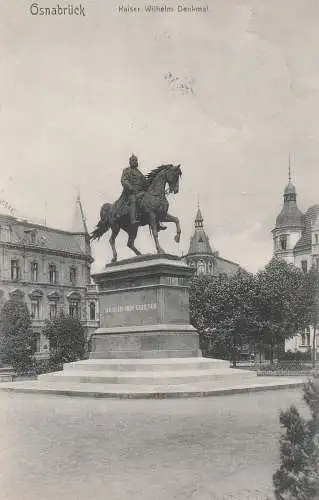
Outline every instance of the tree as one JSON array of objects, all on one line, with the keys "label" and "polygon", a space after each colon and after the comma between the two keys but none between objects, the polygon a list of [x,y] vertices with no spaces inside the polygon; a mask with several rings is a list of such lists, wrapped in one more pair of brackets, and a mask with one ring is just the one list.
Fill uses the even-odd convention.
[{"label": "tree", "polygon": [[304,398],[310,410],[311,416],[310,420],[305,420],[294,406],[291,406],[289,410],[280,414],[280,423],[287,431],[280,437],[280,456],[281,462],[280,467],[273,476],[273,481],[276,500],[306,500],[317,499],[319,496],[319,379],[315,379],[304,386]]},{"label": "tree", "polygon": [[225,349],[228,353],[228,357],[232,359],[233,366],[236,366],[237,354],[242,345],[251,339],[255,330],[255,322],[256,314],[254,308],[254,299],[255,279],[253,275],[240,269],[235,275],[222,277],[223,278],[203,276],[194,278],[190,288],[190,303],[191,321],[202,337],[207,337],[207,331],[210,332],[211,345],[219,345],[219,350]]},{"label": "tree", "polygon": [[316,340],[317,330],[319,323],[319,273],[315,268],[311,268],[309,272],[305,274],[303,293],[303,301],[305,306],[304,323],[304,327],[312,327],[313,332],[312,347],[312,353],[313,367],[316,363],[316,353],[317,349]]},{"label": "tree", "polygon": [[10,364],[18,372],[23,372],[32,365],[32,356],[34,353],[34,334],[31,327],[31,320],[27,305],[23,302],[22,297],[13,297],[4,303],[1,313],[0,326],[0,347],[2,362]]},{"label": "tree", "polygon": [[304,286],[304,273],[298,268],[279,259],[272,259],[265,269],[259,272],[256,277],[255,300],[255,308],[257,312],[257,325],[255,341],[261,347],[269,347],[272,361],[275,346],[283,345],[285,340],[295,335],[300,328],[304,325],[305,319]]},{"label": "tree", "polygon": [[44,328],[43,333],[48,339],[50,343],[50,354],[52,359],[59,364],[75,361],[83,358],[85,350],[85,332],[79,320],[62,314],[52,320],[47,322]]}]

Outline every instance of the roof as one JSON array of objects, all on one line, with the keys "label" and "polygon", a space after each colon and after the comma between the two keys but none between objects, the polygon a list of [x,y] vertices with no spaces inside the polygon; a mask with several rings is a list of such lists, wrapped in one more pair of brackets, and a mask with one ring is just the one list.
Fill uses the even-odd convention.
[{"label": "roof", "polygon": [[198,208],[197,213],[195,219],[195,230],[193,234],[190,239],[190,244],[188,252],[188,255],[193,254],[191,255],[198,254],[207,254],[214,255],[210,244],[209,239],[205,232],[203,225],[203,217],[199,207]]},{"label": "roof", "polygon": [[304,227],[304,215],[299,209],[295,202],[285,202],[283,207],[280,213],[276,219],[276,229],[283,226],[300,227]]},{"label": "roof", "polygon": [[10,240],[6,239],[1,241],[22,245],[54,251],[71,253],[73,254],[90,256],[90,247],[86,243],[86,237],[84,233],[82,234],[51,228],[43,225],[33,224],[25,220],[20,220],[14,217],[2,216],[0,214],[0,223],[8,225],[12,231]]},{"label": "roof", "polygon": [[289,178],[289,181],[284,190],[284,203],[281,211],[276,219],[276,223],[275,228],[286,227],[294,227],[303,228],[304,224],[304,215],[299,209],[297,205],[297,197],[296,188]]},{"label": "roof", "polygon": [[306,212],[304,216],[304,230],[299,240],[294,247],[294,251],[300,249],[304,249],[304,247],[311,247],[312,241],[311,231],[313,226],[318,223],[319,217],[319,203],[310,207]]},{"label": "roof", "polygon": [[188,252],[188,256],[190,254],[212,254],[213,256],[213,252],[210,244],[209,239],[204,230],[205,229],[196,229],[194,233],[191,237],[190,240],[190,244]]}]

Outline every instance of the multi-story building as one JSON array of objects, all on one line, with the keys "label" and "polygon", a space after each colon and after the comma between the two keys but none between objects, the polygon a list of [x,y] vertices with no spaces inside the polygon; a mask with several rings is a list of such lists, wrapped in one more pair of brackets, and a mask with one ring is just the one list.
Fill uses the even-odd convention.
[{"label": "multi-story building", "polygon": [[220,256],[218,251],[213,251],[208,237],[204,229],[203,218],[200,208],[198,207],[197,213],[195,218],[194,227],[194,231],[190,239],[190,244],[188,252],[185,257],[187,264],[196,269],[196,274],[209,274],[217,276],[235,274],[240,268],[239,264],[235,263]]},{"label": "multi-story building", "polygon": [[[297,194],[296,189],[291,180],[290,167],[288,183],[284,190],[283,199],[283,206],[281,211],[277,217],[275,226],[272,231],[273,237],[273,255],[299,267],[305,272],[309,271],[313,267],[319,270],[319,204],[313,205],[304,213],[300,211],[297,205]],[[305,330],[286,342],[285,350],[295,350],[306,351],[313,345],[313,329],[309,327]],[[319,338],[317,333],[317,347]]]},{"label": "multi-story building", "polygon": [[47,339],[41,334],[45,320],[53,319],[62,311],[69,315],[80,319],[88,335],[98,327],[98,296],[94,285],[91,285],[90,271],[92,260],[89,237],[83,213],[81,202],[78,196],[76,203],[75,216],[72,231],[65,231],[56,229],[17,218],[11,215],[0,215],[0,306],[11,296],[18,295],[22,296],[30,311],[34,331],[37,333],[37,357],[47,357],[49,353],[49,347]]}]

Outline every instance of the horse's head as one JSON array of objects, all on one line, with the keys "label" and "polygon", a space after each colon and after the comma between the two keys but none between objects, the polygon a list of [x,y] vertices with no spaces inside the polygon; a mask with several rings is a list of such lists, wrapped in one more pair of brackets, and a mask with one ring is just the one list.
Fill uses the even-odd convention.
[{"label": "horse's head", "polygon": [[182,175],[181,168],[180,164],[176,166],[172,165],[171,165],[167,168],[166,175],[166,180],[169,186],[169,192],[176,194],[179,192],[179,179]]}]

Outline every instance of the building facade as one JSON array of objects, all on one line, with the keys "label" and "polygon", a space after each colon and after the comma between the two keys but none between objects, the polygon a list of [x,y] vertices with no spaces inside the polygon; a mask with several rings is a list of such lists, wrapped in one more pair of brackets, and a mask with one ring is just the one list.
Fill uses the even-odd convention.
[{"label": "building facade", "polygon": [[[300,268],[305,272],[309,271],[313,266],[319,271],[319,205],[312,205],[304,214],[300,211],[297,205],[297,194],[296,189],[291,180],[290,169],[288,183],[284,190],[282,210],[277,217],[275,226],[272,231],[273,239],[273,255]],[[286,341],[285,349],[295,351],[307,351],[313,345],[314,335],[313,329],[309,327],[294,337]],[[319,337],[317,333],[316,345],[318,346]]]},{"label": "building facade", "polygon": [[194,231],[190,239],[190,243],[188,252],[185,257],[186,263],[196,269],[196,274],[208,274],[218,276],[235,274],[240,268],[239,264],[235,263],[220,256],[218,251],[213,251],[208,237],[204,229],[203,218],[200,208],[198,208],[194,223]]},{"label": "building facade", "polygon": [[90,275],[92,260],[89,237],[86,226],[81,203],[78,197],[76,204],[76,210],[81,226],[75,227],[70,231],[60,230],[22,220],[10,215],[0,215],[0,307],[11,296],[18,295],[22,297],[28,306],[32,320],[32,326],[37,335],[37,348],[36,357],[44,358],[49,356],[49,347],[48,342],[41,332],[45,321],[55,318],[61,312],[77,318],[81,321],[88,336],[98,327],[99,308],[97,290],[91,283]]}]

